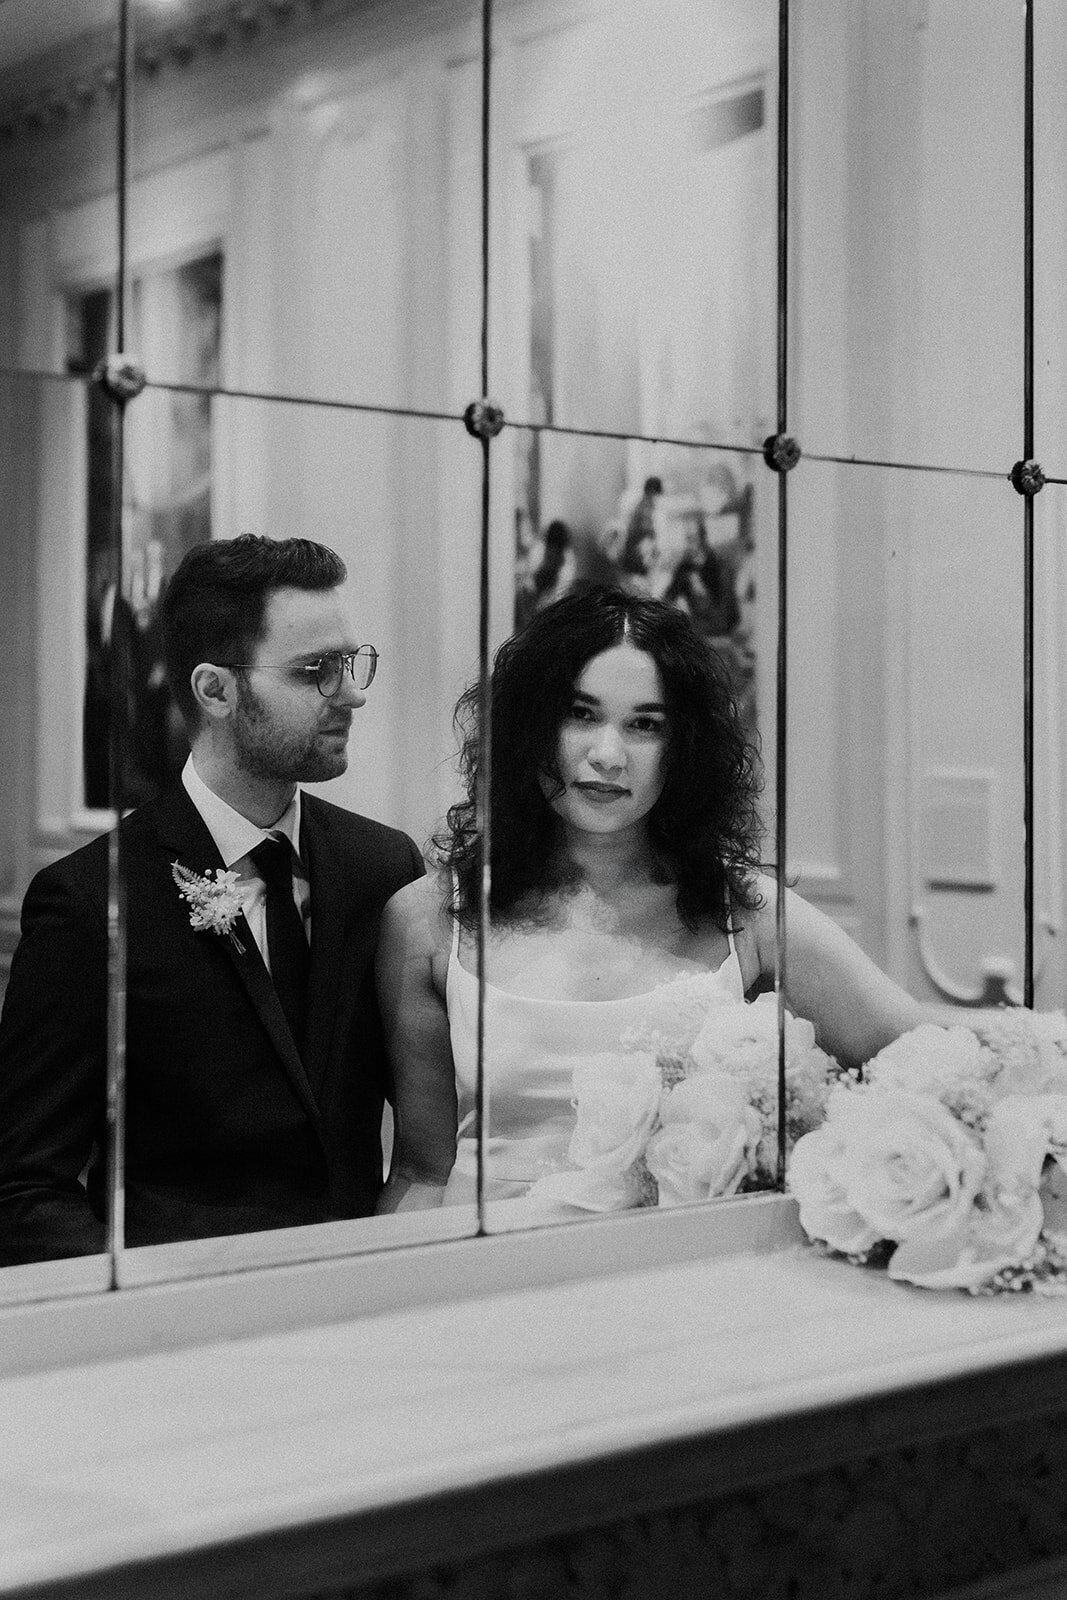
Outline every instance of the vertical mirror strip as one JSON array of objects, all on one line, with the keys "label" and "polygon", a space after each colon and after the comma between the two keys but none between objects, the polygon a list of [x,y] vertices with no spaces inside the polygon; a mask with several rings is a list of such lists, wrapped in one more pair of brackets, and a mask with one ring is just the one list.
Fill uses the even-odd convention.
[{"label": "vertical mirror strip", "polygon": [[[107,1123],[108,1136],[107,1233],[112,1288],[118,1287],[125,1230],[124,1203],[125,1138],[125,978],[126,964],[123,867],[118,823],[124,808],[123,784],[126,767],[126,687],[129,665],[122,633],[114,630],[110,655],[109,768],[114,827],[109,837],[108,870]],[[116,149],[117,208],[116,212],[115,355],[126,352],[128,159],[129,155],[129,93],[131,77],[130,0],[120,0],[117,62]],[[106,383],[105,387],[112,407],[113,473],[111,537],[115,593],[124,596],[125,574],[123,529],[125,404]]]},{"label": "vertical mirror strip", "polygon": [[[485,1043],[486,957],[489,933],[491,880],[491,711],[489,689],[490,567],[490,479],[491,439],[486,432],[481,435],[481,519],[479,565],[479,711],[478,724],[480,743],[476,805],[481,867],[477,937],[477,976],[476,1091],[475,1100],[477,1135],[476,1170],[477,1227],[479,1235],[486,1233],[485,1183],[487,1114]],[[480,49],[481,53],[480,209],[481,213],[480,398],[484,402],[488,396],[490,231],[492,0],[482,0]]]},{"label": "vertical mirror strip", "polygon": [[[787,1156],[785,1042],[786,919],[785,912],[787,827],[787,587],[788,559],[787,473],[779,468],[777,475],[777,557],[778,591],[776,649],[775,802],[776,947],[775,952],[775,991],[777,1004],[778,1050],[777,1184],[784,1189]],[[787,426],[788,294],[789,60],[789,0],[780,0],[778,33],[777,202],[777,233],[776,424],[779,440],[785,436]]]},{"label": "vertical mirror strip", "polygon": [[[1023,668],[1024,820],[1024,1005],[1032,1009],[1034,1002],[1035,837],[1034,802],[1034,515],[1033,494],[1023,495],[1023,548]],[[1034,460],[1034,7],[1034,0],[1026,0],[1024,35],[1024,105],[1023,284],[1024,300],[1023,333],[1023,462]]]}]

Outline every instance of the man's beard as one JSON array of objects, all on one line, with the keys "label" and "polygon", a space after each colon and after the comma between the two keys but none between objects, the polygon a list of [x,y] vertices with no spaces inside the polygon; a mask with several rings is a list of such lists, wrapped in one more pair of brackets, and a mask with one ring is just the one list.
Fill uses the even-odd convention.
[{"label": "man's beard", "polygon": [[239,680],[233,731],[235,749],[241,769],[251,776],[271,781],[296,782],[320,782],[339,776],[346,770],[348,762],[346,746],[326,748],[317,743],[321,729],[306,729],[296,732],[278,728],[269,712],[247,683]]}]

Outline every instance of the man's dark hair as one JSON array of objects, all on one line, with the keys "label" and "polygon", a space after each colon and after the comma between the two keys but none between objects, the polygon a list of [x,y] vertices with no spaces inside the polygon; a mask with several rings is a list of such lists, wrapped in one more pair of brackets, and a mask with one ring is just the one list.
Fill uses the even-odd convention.
[{"label": "man's dark hair", "polygon": [[[496,914],[528,910],[529,896],[563,887],[574,875],[559,851],[560,825],[541,784],[545,777],[558,795],[564,789],[557,757],[559,730],[572,704],[575,684],[590,659],[625,641],[653,657],[661,676],[668,720],[663,789],[648,817],[648,833],[664,881],[676,883],[678,916],[690,927],[708,915],[726,932],[732,910],[751,908],[760,900],[752,877],[760,865],[759,764],[738,712],[727,668],[684,613],[661,602],[602,585],[582,584],[542,611],[497,651],[490,680],[491,750],[490,779],[491,909]],[[448,827],[433,841],[439,863],[456,874],[458,890],[452,909],[466,927],[476,922],[481,868],[476,804],[482,751],[478,684],[465,691],[456,709],[456,725],[462,736],[461,769],[466,781],[466,798],[448,811]]]},{"label": "man's dark hair", "polygon": [[190,685],[191,672],[199,662],[249,663],[263,635],[266,606],[271,593],[284,587],[323,592],[344,582],[347,568],[339,556],[328,547],[300,537],[280,541],[249,534],[230,540],[207,541],[188,550],[166,587],[160,610],[166,673],[173,697],[189,731],[196,730],[200,713]]}]

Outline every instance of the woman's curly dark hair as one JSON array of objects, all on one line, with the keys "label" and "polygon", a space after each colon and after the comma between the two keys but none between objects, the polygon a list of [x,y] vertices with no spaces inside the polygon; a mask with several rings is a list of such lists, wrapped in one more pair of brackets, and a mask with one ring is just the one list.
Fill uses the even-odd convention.
[{"label": "woman's curly dark hair", "polygon": [[[648,818],[648,832],[664,882],[676,883],[678,916],[692,929],[706,915],[727,932],[731,909],[751,909],[760,902],[752,878],[760,863],[759,764],[741,723],[726,667],[681,611],[660,602],[598,584],[580,584],[538,614],[497,650],[490,679],[490,759],[491,913],[505,917],[530,896],[562,887],[578,877],[559,852],[560,824],[541,787],[543,774],[563,787],[557,764],[558,733],[571,705],[575,684],[590,659],[626,640],[653,657],[663,682],[668,729],[663,790]],[[478,683],[462,695],[454,714],[467,797],[449,809],[446,828],[432,840],[437,863],[455,874],[458,890],[450,908],[465,927],[476,923],[482,858],[475,810],[482,750]]]}]

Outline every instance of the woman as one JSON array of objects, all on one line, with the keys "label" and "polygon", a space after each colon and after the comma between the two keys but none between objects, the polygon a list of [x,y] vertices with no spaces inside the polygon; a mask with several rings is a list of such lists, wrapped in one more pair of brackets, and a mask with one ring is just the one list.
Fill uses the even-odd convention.
[{"label": "woman", "polygon": [[[774,984],[776,882],[759,871],[758,778],[723,667],[683,613],[661,602],[599,586],[583,586],[544,610],[498,651],[491,679],[491,926],[486,950],[487,1192],[493,1199],[523,1195],[538,1178],[568,1167],[574,1066],[643,1032],[684,1051],[715,1005],[733,1004]],[[409,1209],[474,1197],[477,987],[475,946],[480,872],[474,801],[481,757],[475,687],[459,703],[467,799],[450,810],[447,831],[435,840],[438,871],[400,891],[385,909],[378,962],[380,1000],[396,1079],[397,1151],[380,1210]],[[878,969],[831,920],[790,892],[787,1005],[814,1024],[820,1045],[844,1063],[860,1063],[924,1017],[923,1009]]]}]

